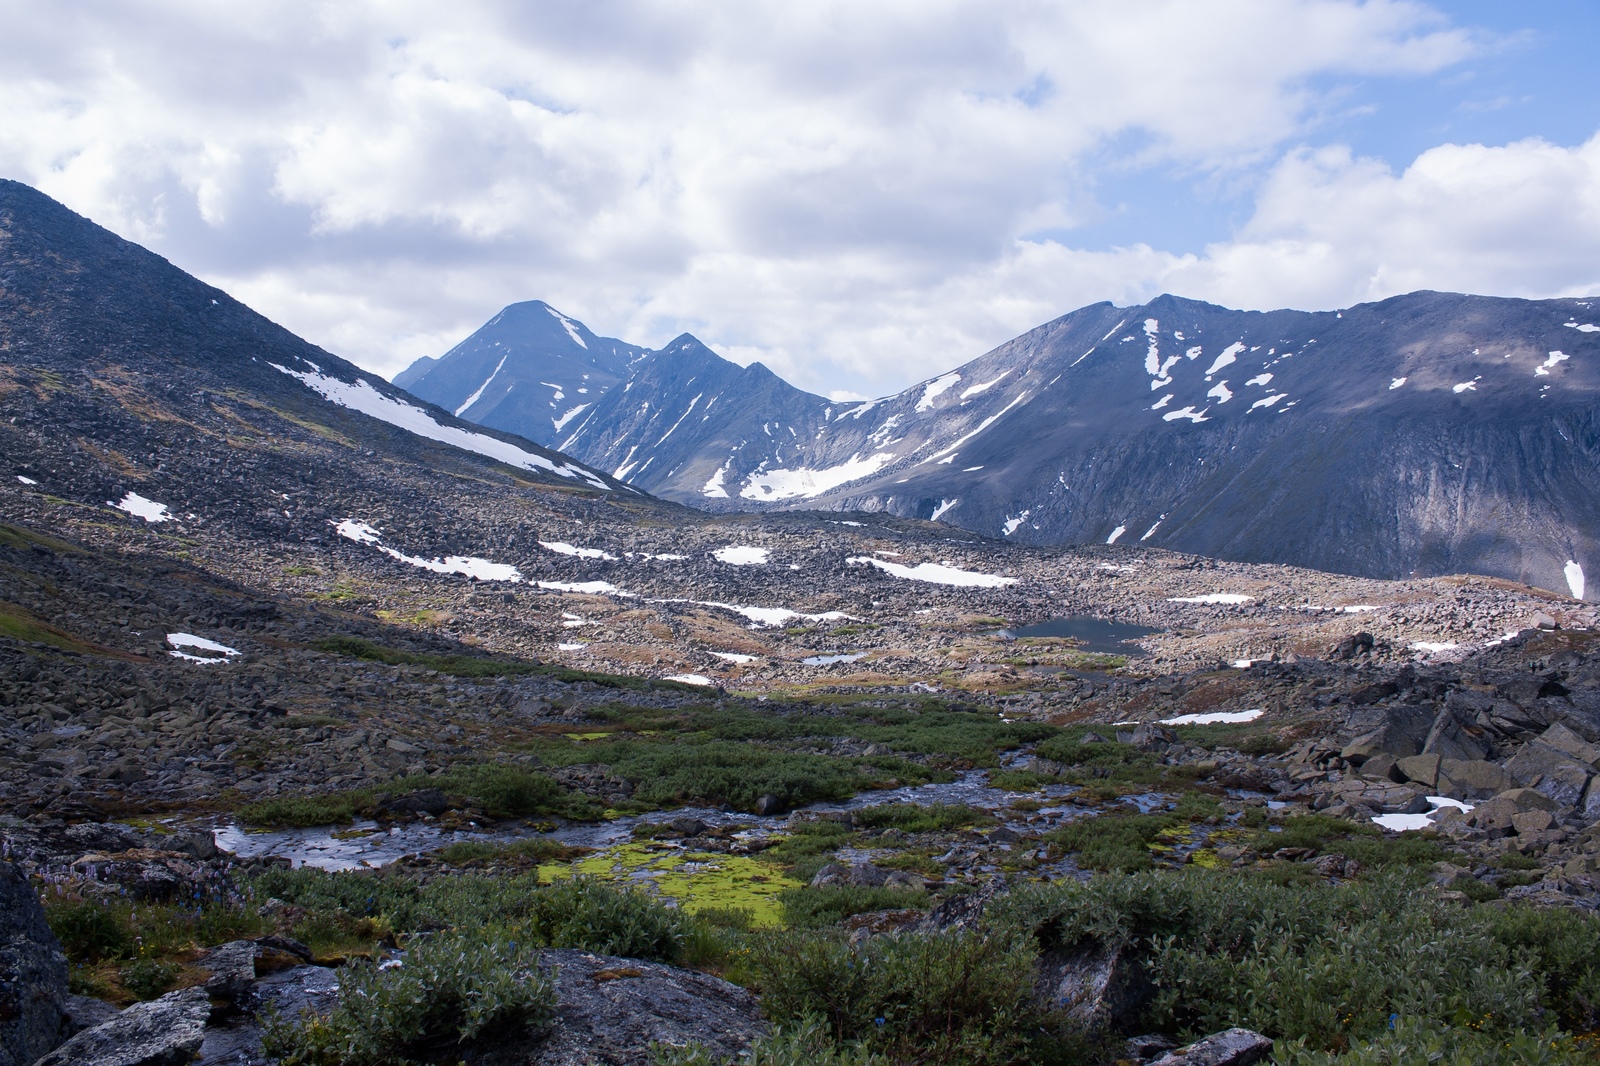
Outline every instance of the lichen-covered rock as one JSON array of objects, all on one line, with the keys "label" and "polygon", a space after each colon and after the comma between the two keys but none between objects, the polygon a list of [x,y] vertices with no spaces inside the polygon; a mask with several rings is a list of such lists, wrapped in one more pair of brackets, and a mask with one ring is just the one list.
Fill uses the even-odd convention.
[{"label": "lichen-covered rock", "polygon": [[646,1066],[652,1061],[650,1045],[684,1046],[695,1042],[707,1048],[718,1062],[733,1059],[767,1029],[755,996],[739,987],[715,977],[660,964],[564,949],[541,952],[541,969],[555,971],[557,987],[556,1019],[542,1045],[525,1057],[486,1056],[474,1060],[486,1064],[519,1062],[539,1066]]},{"label": "lichen-covered rock", "polygon": [[0,1066],[26,1066],[51,1049],[60,1038],[67,987],[66,961],[59,943],[46,922],[43,909],[31,884],[12,863],[0,863]]},{"label": "lichen-covered rock", "polygon": [[177,1066],[190,1062],[201,1047],[211,1008],[209,998],[202,988],[189,988],[170,993],[154,1001],[134,1004],[109,1021],[81,1032],[38,1061],[37,1066]]},{"label": "lichen-covered rock", "polygon": [[1197,1042],[1172,1052],[1155,1061],[1154,1066],[1246,1066],[1265,1061],[1273,1051],[1273,1040],[1244,1028],[1233,1028],[1207,1037]]}]

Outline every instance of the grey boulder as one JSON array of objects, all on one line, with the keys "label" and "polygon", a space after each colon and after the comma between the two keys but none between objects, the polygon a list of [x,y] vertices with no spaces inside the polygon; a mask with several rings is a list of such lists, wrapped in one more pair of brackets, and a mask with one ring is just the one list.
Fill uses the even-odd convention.
[{"label": "grey boulder", "polygon": [[27,1066],[54,1047],[62,1031],[64,1005],[68,994],[66,961],[59,943],[46,922],[43,909],[30,882],[14,864],[0,862],[0,1066]]},{"label": "grey boulder", "polygon": [[134,1004],[109,1021],[81,1032],[38,1061],[37,1066],[179,1066],[192,1060],[201,1047],[211,1009],[209,998],[202,988],[189,988],[170,993],[154,1001]]},{"label": "grey boulder", "polygon": [[554,949],[541,952],[540,968],[555,973],[557,988],[556,1017],[546,1040],[530,1053],[525,1040],[519,1041],[515,1058],[501,1059],[491,1053],[473,1057],[477,1063],[524,1062],[534,1066],[648,1066],[653,1060],[650,1044],[681,1048],[695,1043],[705,1048],[713,1061],[733,1061],[756,1038],[768,1032],[756,997],[742,988],[712,976],[645,961],[595,955],[575,949]]}]

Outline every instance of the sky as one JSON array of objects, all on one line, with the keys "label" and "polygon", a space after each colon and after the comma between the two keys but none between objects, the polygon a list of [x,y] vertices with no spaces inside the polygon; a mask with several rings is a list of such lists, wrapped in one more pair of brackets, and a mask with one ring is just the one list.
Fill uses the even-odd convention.
[{"label": "sky", "polygon": [[687,330],[739,364],[759,360],[800,387],[841,398],[883,395],[958,365],[1039,324],[1097,300],[1131,305],[1165,292],[1242,308],[1330,309],[1423,288],[1536,298],[1600,294],[1600,10],[1593,0],[1402,2],[1398,0],[646,0],[261,1],[246,5],[190,0],[0,0],[0,175],[25,182],[232,294],[306,338],[383,376],[448,349],[509,302],[541,298],[602,334],[656,347]]}]

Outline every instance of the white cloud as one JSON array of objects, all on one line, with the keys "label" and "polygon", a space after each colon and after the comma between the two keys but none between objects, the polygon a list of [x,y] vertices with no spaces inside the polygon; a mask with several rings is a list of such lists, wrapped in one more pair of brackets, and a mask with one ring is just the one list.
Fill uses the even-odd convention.
[{"label": "white cloud", "polygon": [[[1536,226],[1594,182],[1591,148],[1435,149],[1402,175],[1331,152],[1284,153],[1332,107],[1342,78],[1426,75],[1469,57],[1480,42],[1424,5],[1396,0],[1106,0],[1041,5],[1027,0],[904,0],[722,4],[645,0],[545,6],[480,0],[217,6],[190,0],[42,5],[0,0],[0,172],[28,182],[225,287],[311,339],[385,374],[447,347],[507,301],[543,297],[601,331],[656,345],[686,328],[744,361],[758,357],[805,388],[862,392],[898,387],[1086,301],[1139,299],[1168,287],[1248,305],[1277,301],[1316,304],[1444,273],[1501,292],[1513,268],[1463,266],[1486,241],[1501,253],[1518,219],[1441,236],[1432,259],[1408,247],[1451,220],[1429,197],[1509,208],[1496,190],[1539,174],[1549,185],[1521,219]],[[1021,238],[1093,215],[1096,162],[1107,154],[1229,181],[1269,168],[1256,215],[1235,241],[1194,258],[1145,247],[1090,252]],[[1517,275],[1529,290],[1580,284],[1583,246],[1566,233],[1572,255]]]}]

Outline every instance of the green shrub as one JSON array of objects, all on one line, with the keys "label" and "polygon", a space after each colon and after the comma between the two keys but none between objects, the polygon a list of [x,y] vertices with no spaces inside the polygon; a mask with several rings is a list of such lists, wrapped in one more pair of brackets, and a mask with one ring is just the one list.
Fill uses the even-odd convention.
[{"label": "green shrub", "polygon": [[437,854],[443,861],[455,865],[477,862],[510,862],[533,863],[568,861],[587,853],[589,849],[572,846],[546,837],[533,837],[507,842],[473,841],[457,841],[440,850]]},{"label": "green shrub", "polygon": [[863,1048],[883,1054],[892,1062],[988,1064],[1023,1060],[1040,1031],[1031,1005],[1035,952],[1026,939],[968,931],[935,936],[873,937],[853,946],[838,932],[775,935],[753,939],[747,964],[762,993],[763,1010],[779,1025],[817,1018],[837,1042],[859,1041]]},{"label": "green shrub", "polygon": [[928,805],[895,803],[859,808],[852,813],[853,821],[862,826],[874,828],[893,828],[912,833],[946,831],[970,826],[981,821],[992,821],[993,815],[989,812],[976,809],[964,804],[937,804]]},{"label": "green shrub", "polygon": [[1165,830],[1177,823],[1177,817],[1168,815],[1105,814],[1072,822],[1046,834],[1044,839],[1068,852],[1077,854],[1076,862],[1083,868],[1104,871],[1133,872],[1150,868],[1153,864],[1149,845]]},{"label": "green shrub", "polygon": [[46,920],[69,958],[76,962],[96,962],[106,959],[124,958],[132,954],[135,944],[135,936],[124,909],[98,901],[84,900],[55,900],[46,896]]},{"label": "green shrub", "polygon": [[[826,1024],[816,1018],[805,1018],[791,1024],[776,1026],[770,1035],[753,1041],[746,1055],[738,1059],[740,1066],[888,1066],[887,1060],[871,1053],[856,1043],[842,1046],[835,1042]],[[671,1048],[655,1045],[651,1049],[657,1066],[725,1066],[723,1060],[713,1056],[702,1044],[682,1048]]]},{"label": "green shrub", "polygon": [[462,797],[493,818],[523,817],[561,812],[567,791],[551,777],[522,767],[497,764],[454,768],[439,777],[403,782],[421,787],[428,785]]},{"label": "green shrub", "polygon": [[537,969],[537,949],[484,935],[457,932],[437,935],[409,946],[401,965],[385,969],[364,960],[353,963],[340,972],[340,1005],[324,1019],[313,1015],[293,1022],[270,1021],[263,1032],[267,1051],[287,1066],[382,1066],[432,1060],[451,1047],[497,1031],[543,1026],[554,1016],[555,991],[552,981]]},{"label": "green shrub", "polygon": [[785,890],[778,898],[784,921],[790,927],[812,929],[832,925],[854,915],[876,911],[914,908],[926,909],[929,903],[926,893],[914,890],[854,885],[829,885],[816,888],[800,887]]},{"label": "green shrub", "polygon": [[123,966],[119,969],[122,986],[142,1000],[154,999],[168,991],[175,985],[179,970],[178,965],[149,958],[141,958]]},{"label": "green shrub", "polygon": [[1555,1010],[1562,1026],[1573,1032],[1592,1032],[1600,1028],[1600,923],[1594,917],[1563,909],[1520,907],[1488,909],[1487,917],[1493,936],[1525,961],[1544,984],[1544,1001]]},{"label": "green shrub", "polygon": [[1509,1033],[1488,1034],[1463,1025],[1450,1026],[1426,1019],[1393,1018],[1392,1028],[1340,1055],[1308,1049],[1302,1041],[1278,1041],[1273,1059],[1281,1066],[1508,1066],[1587,1066],[1595,1061],[1590,1051],[1562,1033],[1520,1029]]},{"label": "green shrub", "polygon": [[340,792],[313,796],[279,796],[243,805],[237,812],[241,821],[252,825],[280,828],[305,828],[324,825],[345,824],[354,820],[358,810],[371,804],[370,793]]},{"label": "green shrub", "polygon": [[683,950],[685,934],[685,915],[639,890],[615,887],[580,876],[542,889],[535,898],[530,921],[534,934],[551,947],[576,948],[596,953],[672,963],[678,962]]},{"label": "green shrub", "polygon": [[[1527,960],[1496,936],[1483,911],[1462,909],[1418,890],[1417,882],[1392,873],[1365,884],[1278,886],[1260,877],[1189,871],[1100,877],[1086,883],[1021,891],[996,918],[1034,929],[1045,949],[1089,943],[1128,945],[1141,956],[1158,992],[1143,1022],[1160,1031],[1202,1034],[1240,1024],[1275,1037],[1305,1038],[1310,1048],[1336,1048],[1383,1031],[1391,1015],[1467,1021],[1503,1034],[1537,1023],[1542,990]],[[1574,972],[1581,973],[1582,937],[1567,936]]]}]

